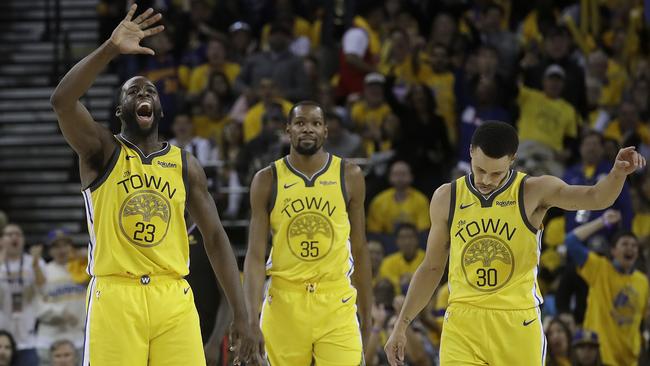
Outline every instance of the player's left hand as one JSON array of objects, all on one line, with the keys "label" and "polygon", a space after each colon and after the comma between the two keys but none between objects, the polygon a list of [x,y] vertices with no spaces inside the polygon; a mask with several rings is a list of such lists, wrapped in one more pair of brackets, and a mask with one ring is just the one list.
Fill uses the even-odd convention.
[{"label": "player's left hand", "polygon": [[619,151],[616,157],[613,170],[616,170],[625,174],[628,175],[634,172],[638,169],[643,169],[646,165],[646,159],[640,154],[636,151],[634,146],[630,146],[619,150]]}]

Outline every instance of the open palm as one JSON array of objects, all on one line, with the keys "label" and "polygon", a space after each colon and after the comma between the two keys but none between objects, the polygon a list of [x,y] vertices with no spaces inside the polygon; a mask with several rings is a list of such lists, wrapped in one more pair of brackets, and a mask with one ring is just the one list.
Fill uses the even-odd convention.
[{"label": "open palm", "polygon": [[114,30],[110,38],[111,42],[118,47],[121,54],[146,54],[155,55],[154,51],[149,48],[140,46],[140,41],[144,38],[161,32],[165,27],[161,25],[149,29],[149,27],[159,21],[162,17],[161,13],[153,14],[154,10],[150,8],[132,20],[134,14],[137,9],[137,5],[133,4],[130,8],[126,16]]}]

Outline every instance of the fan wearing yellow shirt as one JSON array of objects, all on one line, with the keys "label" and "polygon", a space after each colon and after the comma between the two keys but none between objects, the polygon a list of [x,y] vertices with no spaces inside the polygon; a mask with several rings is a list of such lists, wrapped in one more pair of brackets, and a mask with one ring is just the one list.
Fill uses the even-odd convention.
[{"label": "fan wearing yellow shirt", "polygon": [[395,287],[395,294],[405,294],[412,275],[423,260],[425,252],[419,248],[418,237],[418,230],[413,224],[407,223],[403,223],[398,225],[395,231],[395,241],[399,252],[386,256],[382,262],[379,272],[380,277],[389,279]]},{"label": "fan wearing yellow shirt", "polygon": [[[370,315],[372,299],[370,262],[365,237],[364,212],[365,182],[360,168],[324,151],[323,145],[327,135],[327,127],[323,109],[316,102],[304,101],[294,105],[289,114],[286,130],[291,142],[290,154],[256,173],[251,185],[251,217],[248,250],[244,267],[244,280],[247,308],[251,315],[261,313],[260,319],[251,318],[250,329],[265,346],[258,349],[260,358],[266,357],[270,365],[295,365],[344,366],[363,365],[362,336],[365,344],[372,323]],[[262,304],[265,273],[270,277],[270,283]],[[273,237],[271,251],[265,265],[269,234]]]},{"label": "fan wearing yellow shirt", "polygon": [[631,101],[624,101],[619,105],[618,118],[610,123],[603,133],[603,137],[614,139],[620,144],[625,142],[624,139],[631,134],[637,134],[643,144],[650,146],[650,127],[641,121],[637,105]]},{"label": "fan wearing yellow shirt", "polygon": [[391,165],[389,173],[389,181],[392,187],[379,193],[372,201],[369,207],[368,212],[367,229],[369,233],[388,235],[393,235],[398,224],[406,222],[414,224],[419,231],[423,231],[428,229],[430,224],[428,210],[429,200],[425,195],[411,186],[413,178],[410,166],[405,161],[396,161]]},{"label": "fan wearing yellow shirt", "polygon": [[106,365],[206,365],[197,312],[190,287],[184,278],[189,272],[189,247],[184,215],[187,210],[202,232],[206,251],[234,312],[235,343],[238,348],[236,357],[246,362],[254,345],[247,326],[248,319],[235,258],[228,239],[218,217],[217,209],[207,189],[206,177],[196,158],[165,141],[159,141],[158,125],[163,113],[157,89],[148,79],[139,76],[129,79],[122,85],[115,115],[122,121],[121,133],[116,136],[95,121],[80,100],[110,61],[121,54],[154,54],[151,49],[140,46],[141,39],[163,31],[163,26],[152,26],[162,18],[151,9],[133,17],[138,6],[134,4],[108,40],[72,68],[59,83],[51,98],[63,136],[79,156],[79,168],[90,238],[88,272],[92,278],[87,293],[83,365],[101,366]]},{"label": "fan wearing yellow shirt", "polygon": [[194,95],[199,93],[204,90],[210,78],[211,73],[218,71],[223,72],[229,81],[230,85],[234,85],[236,79],[240,71],[240,64],[229,62],[226,58],[226,47],[221,39],[213,38],[208,41],[206,52],[207,62],[197,67],[191,71],[187,85],[188,93]]},{"label": "fan wearing yellow shirt", "polygon": [[576,138],[580,118],[573,106],[560,97],[564,88],[565,72],[561,66],[553,64],[544,71],[543,91],[536,90],[521,86],[517,100],[520,110],[520,117],[518,122],[519,138],[522,142],[522,148],[526,147],[529,142],[540,144],[554,153],[560,153],[564,148],[564,137]]},{"label": "fan wearing yellow shirt", "polygon": [[440,362],[442,366],[459,365],[522,365],[541,366],[545,364],[546,340],[540,318],[542,299],[537,280],[541,243],[542,220],[549,208],[599,210],[610,206],[620,193],[628,175],[645,166],[645,159],[632,148],[621,149],[609,174],[593,186],[572,186],[553,176],[531,177],[512,169],[518,146],[517,131],[505,122],[487,121],[476,129],[471,142],[471,173],[437,189],[433,196],[430,207],[431,225],[424,260],[413,275],[406,298],[392,333],[385,347],[389,362],[392,366],[403,365],[407,328],[429,301],[443,274],[449,258],[449,302],[442,331]]},{"label": "fan wearing yellow shirt", "polygon": [[587,283],[589,287],[584,327],[608,336],[601,338],[600,349],[603,361],[606,365],[623,366],[632,366],[637,365],[641,349],[642,339],[640,327],[645,317],[649,296],[649,286],[647,276],[634,267],[639,254],[639,241],[632,232],[620,232],[611,241],[611,260],[602,257],[588,250],[584,245],[585,240],[599,230],[617,223],[621,218],[620,212],[608,209],[603,216],[576,228],[567,237],[565,242],[568,255],[578,267],[578,273]]},{"label": "fan wearing yellow shirt", "polygon": [[369,156],[376,152],[383,151],[388,147],[377,141],[381,140],[382,128],[384,121],[392,112],[391,108],[385,100],[384,95],[384,91],[385,77],[379,73],[369,73],[364,78],[363,98],[352,105],[351,112],[351,117],[354,127],[363,138],[363,143],[366,154]]},{"label": "fan wearing yellow shirt", "polygon": [[278,96],[278,92],[274,82],[271,78],[262,78],[257,87],[257,91],[259,94],[261,100],[252,106],[247,112],[244,118],[243,125],[243,132],[244,142],[248,142],[252,140],[261,133],[263,126],[263,116],[274,108],[281,108],[282,114],[286,116],[290,110],[292,106],[290,102]]}]

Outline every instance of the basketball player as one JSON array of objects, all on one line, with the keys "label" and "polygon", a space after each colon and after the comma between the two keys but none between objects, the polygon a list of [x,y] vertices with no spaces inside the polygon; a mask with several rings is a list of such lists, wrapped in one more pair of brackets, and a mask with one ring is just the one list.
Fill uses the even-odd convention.
[{"label": "basketball player", "polygon": [[183,215],[186,207],[205,238],[205,246],[216,275],[225,291],[234,313],[234,332],[240,336],[242,358],[246,359],[253,345],[248,335],[246,310],[235,259],[227,237],[220,223],[215,205],[206,188],[205,174],[195,158],[180,149],[158,139],[158,123],[163,113],[156,89],[150,81],[142,77],[134,77],[123,84],[116,113],[123,123],[121,133],[115,136],[95,121],[79,100],[110,61],[120,54],[153,54],[153,50],[139,46],[141,39],[163,31],[163,26],[151,27],[162,18],[151,9],[132,19],[137,8],[133,5],[107,41],[71,69],[60,82],[51,98],[64,137],[79,156],[80,172],[90,237],[88,271],[92,278],[88,289],[86,327],[83,364],[96,366],[111,365],[205,365],[198,317],[188,283],[182,278],[188,274],[188,238]]},{"label": "basketball player", "polygon": [[[259,313],[263,296],[265,273],[270,276],[270,284],[262,305],[261,325],[268,361],[271,365],[310,366],[313,359],[317,366],[337,365],[348,366],[363,364],[362,341],[357,313],[358,304],[364,340],[371,325],[370,312],[372,302],[370,264],[365,238],[364,206],[365,182],[360,168],[324,151],[323,144],[328,135],[322,108],[314,102],[306,101],[294,105],[289,114],[286,130],[291,142],[290,154],[256,173],[251,185],[251,199],[252,213],[248,249],[244,269],[244,285],[248,309],[251,313],[251,332],[255,332],[261,344],[260,323],[252,317]],[[272,250],[265,267],[264,262],[269,233],[272,233]],[[260,344],[259,352],[263,352],[264,346]]]},{"label": "basketball player", "polygon": [[546,344],[539,311],[542,300],[537,281],[542,219],[550,207],[557,207],[567,210],[600,210],[610,206],[619,194],[627,176],[645,165],[645,159],[631,147],[620,149],[611,172],[595,186],[572,186],[553,176],[530,177],[512,169],[518,145],[517,132],[508,124],[501,122],[486,122],[474,132],[470,148],[472,173],[440,187],[434,193],[430,207],[431,223],[425,259],[413,276],[404,305],[385,348],[390,365],[404,365],[405,331],[409,324],[427,304],[439,282],[449,256],[449,305],[445,315],[441,343],[441,365],[544,365]]}]

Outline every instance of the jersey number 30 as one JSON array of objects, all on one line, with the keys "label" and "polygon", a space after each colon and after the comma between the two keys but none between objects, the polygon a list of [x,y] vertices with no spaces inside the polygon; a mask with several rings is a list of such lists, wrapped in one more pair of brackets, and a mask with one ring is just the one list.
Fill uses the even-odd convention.
[{"label": "jersey number 30", "polygon": [[481,287],[488,286],[493,287],[497,285],[497,270],[493,268],[486,269],[482,268],[478,268],[476,272],[478,278],[477,282],[477,286]]}]

